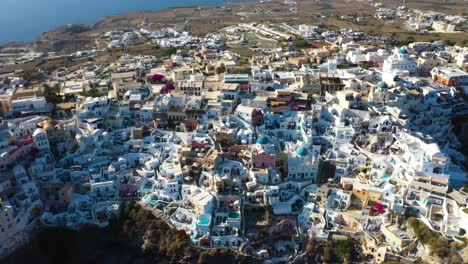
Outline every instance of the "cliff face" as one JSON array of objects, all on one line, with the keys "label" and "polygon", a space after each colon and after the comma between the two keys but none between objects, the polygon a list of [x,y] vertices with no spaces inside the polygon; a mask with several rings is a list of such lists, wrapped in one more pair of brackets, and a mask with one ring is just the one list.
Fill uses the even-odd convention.
[{"label": "cliff face", "polygon": [[45,32],[34,41],[31,44],[32,49],[36,51],[41,52],[57,51],[65,54],[73,52],[77,50],[86,50],[94,47],[94,41],[92,37],[95,33],[93,32],[91,27],[84,25],[68,25]]},{"label": "cliff face", "polygon": [[[454,126],[453,131],[462,145],[460,151],[466,156],[464,157],[468,157],[468,114],[464,114],[466,115],[455,117],[452,121],[452,125]],[[465,161],[465,165],[464,163],[465,168],[468,168],[468,161]]]},{"label": "cliff face", "polygon": [[102,263],[117,263],[121,261],[121,263],[141,262],[144,256],[137,250],[128,245],[124,244],[123,241],[112,234],[107,233],[95,227],[85,227],[79,231],[56,228],[50,228],[40,231],[30,243],[23,248],[15,252],[4,260],[4,263]]},{"label": "cliff face", "polygon": [[200,250],[190,246],[185,232],[180,232],[170,228],[163,220],[157,219],[149,211],[142,209],[139,205],[128,203],[123,207],[120,218],[112,220],[108,228],[103,229],[93,226],[86,226],[77,231],[59,228],[49,228],[41,230],[30,243],[7,258],[1,263],[58,263],[62,264],[69,263],[222,263],[256,263],[256,260],[247,258],[239,255],[235,252],[227,249],[220,249]]}]

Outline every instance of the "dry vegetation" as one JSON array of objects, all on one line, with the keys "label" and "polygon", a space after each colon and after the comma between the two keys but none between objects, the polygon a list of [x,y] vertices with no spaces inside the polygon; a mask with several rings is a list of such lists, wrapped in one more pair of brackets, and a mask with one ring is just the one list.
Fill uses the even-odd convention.
[{"label": "dry vegetation", "polygon": [[[339,0],[298,0],[297,13],[291,13],[288,6],[282,1],[277,0],[273,2],[261,4],[259,2],[227,3],[220,7],[207,6],[199,7],[173,8],[160,11],[133,13],[105,17],[91,26],[76,25],[72,27],[63,27],[52,30],[40,36],[32,45],[36,50],[43,51],[55,50],[65,53],[79,49],[82,50],[95,45],[94,39],[102,33],[114,29],[132,27],[145,23],[153,29],[158,29],[163,27],[172,26],[187,30],[196,35],[202,35],[239,22],[284,22],[292,24],[304,23],[317,25],[354,28],[358,28],[367,32],[386,35],[394,33],[403,40],[411,36],[416,40],[430,40],[434,39],[449,40],[462,44],[464,40],[468,39],[468,33],[460,34],[444,34],[418,35],[404,28],[401,22],[397,20],[391,24],[376,20],[373,16],[375,9],[366,2],[354,0],[349,1]],[[442,2],[437,0],[411,0],[406,3],[402,3],[390,0],[382,1],[385,7],[396,7],[403,4],[411,8],[417,8],[423,10],[435,10],[451,14],[468,14],[468,5],[462,0],[447,0]],[[366,18],[366,23],[348,22],[337,19],[342,15],[350,14],[358,14]]]},{"label": "dry vegetation", "polygon": [[143,209],[138,204],[126,203],[119,218],[113,220],[107,229],[100,229],[94,226],[86,226],[78,231],[56,228],[48,228],[40,231],[30,243],[7,258],[1,263],[58,263],[62,264],[69,263],[227,263],[258,263],[255,259],[244,257],[229,249],[211,249],[207,250],[197,249],[189,245],[188,239],[184,231],[177,231],[168,226],[163,220],[155,218],[150,211]]}]

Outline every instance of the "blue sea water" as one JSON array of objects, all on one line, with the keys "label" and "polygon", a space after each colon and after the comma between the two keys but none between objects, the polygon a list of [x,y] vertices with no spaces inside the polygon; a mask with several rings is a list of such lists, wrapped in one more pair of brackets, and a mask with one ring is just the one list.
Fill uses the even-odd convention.
[{"label": "blue sea water", "polygon": [[155,11],[167,8],[174,7],[201,5],[221,5],[226,2],[239,2],[247,0],[142,0],[0,0],[0,44],[15,41],[30,41],[34,39],[44,32],[54,28],[68,24],[91,24],[103,17],[116,14],[141,11]]}]

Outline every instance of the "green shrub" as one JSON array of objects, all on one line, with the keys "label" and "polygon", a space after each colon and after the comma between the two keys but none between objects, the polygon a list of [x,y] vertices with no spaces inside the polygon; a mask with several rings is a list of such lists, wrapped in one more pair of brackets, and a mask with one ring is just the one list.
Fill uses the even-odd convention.
[{"label": "green shrub", "polygon": [[408,225],[412,228],[416,235],[419,241],[423,244],[428,246],[432,253],[442,257],[446,256],[449,252],[449,244],[447,240],[431,231],[424,223],[413,217],[408,218]]},{"label": "green shrub", "polygon": [[303,48],[309,47],[309,44],[306,39],[302,38],[298,38],[293,41],[293,43],[294,47],[298,49]]}]

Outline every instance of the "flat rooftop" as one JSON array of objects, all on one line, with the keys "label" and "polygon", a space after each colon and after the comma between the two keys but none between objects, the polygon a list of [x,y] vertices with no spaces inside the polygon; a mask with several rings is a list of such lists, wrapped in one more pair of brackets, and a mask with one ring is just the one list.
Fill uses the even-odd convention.
[{"label": "flat rooftop", "polygon": [[236,91],[239,86],[238,84],[234,83],[224,83],[221,88],[221,90],[232,91]]}]

